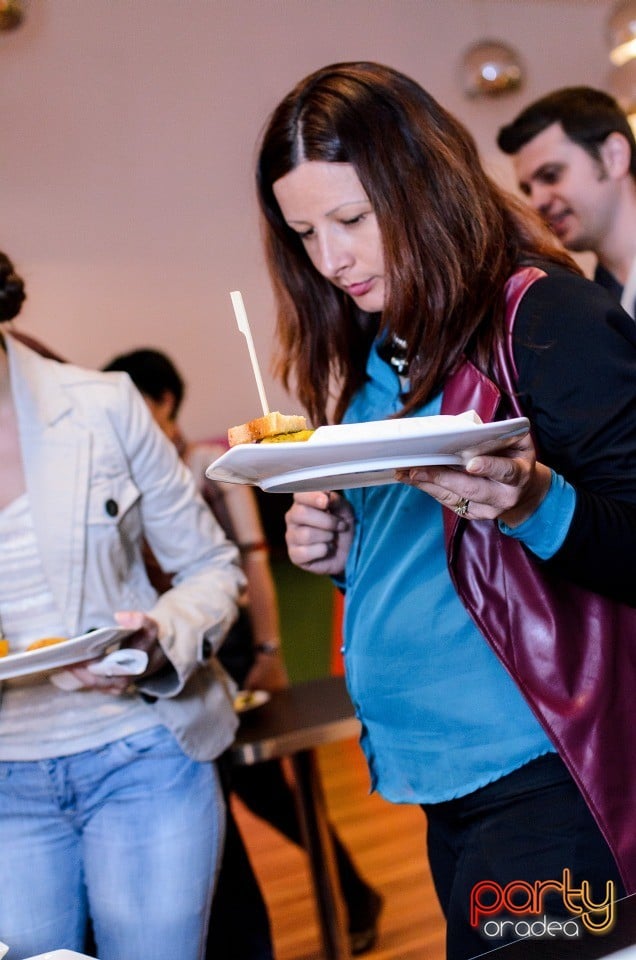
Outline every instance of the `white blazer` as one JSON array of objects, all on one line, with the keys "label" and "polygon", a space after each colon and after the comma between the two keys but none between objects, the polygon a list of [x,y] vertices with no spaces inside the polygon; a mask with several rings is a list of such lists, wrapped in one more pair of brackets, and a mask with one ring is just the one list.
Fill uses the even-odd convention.
[{"label": "white blazer", "polygon": [[[31,511],[45,574],[69,636],[112,623],[115,611],[142,610],[159,623],[159,640],[174,669],[156,681],[150,678],[138,684],[141,694],[152,703],[158,720],[172,730],[186,753],[199,761],[215,758],[231,743],[237,724],[226,676],[213,656],[236,616],[238,591],[245,585],[236,547],[229,541],[196,491],[194,480],[156,424],[127,374],[98,372],[48,360],[7,335],[9,367]],[[146,538],[162,568],[175,574],[173,588],[159,597],[147,578],[142,555],[142,537]]]}]

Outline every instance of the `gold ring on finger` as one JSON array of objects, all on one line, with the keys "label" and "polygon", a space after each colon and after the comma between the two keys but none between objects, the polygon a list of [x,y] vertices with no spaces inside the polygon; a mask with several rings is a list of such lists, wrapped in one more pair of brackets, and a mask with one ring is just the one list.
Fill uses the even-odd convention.
[{"label": "gold ring on finger", "polygon": [[456,514],[461,517],[465,517],[469,509],[470,501],[462,496],[457,502],[453,509]]}]

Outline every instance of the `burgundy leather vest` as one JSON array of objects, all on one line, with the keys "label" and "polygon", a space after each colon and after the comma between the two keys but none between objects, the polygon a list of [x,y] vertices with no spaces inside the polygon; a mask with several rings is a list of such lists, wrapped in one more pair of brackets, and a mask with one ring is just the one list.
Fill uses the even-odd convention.
[{"label": "burgundy leather vest", "polygon": [[[448,567],[457,592],[482,633],[514,679],[570,771],[611,848],[629,894],[636,892],[636,643],[636,609],[553,578],[514,539],[501,534],[495,521],[464,521],[446,509],[444,519]],[[506,285],[506,336],[498,348],[494,370],[496,385],[467,360],[448,381],[444,390],[442,413],[453,414],[474,408],[484,421],[524,414],[515,396],[517,378],[512,349],[512,335],[518,305],[529,286],[545,274],[534,266],[517,271]]]}]

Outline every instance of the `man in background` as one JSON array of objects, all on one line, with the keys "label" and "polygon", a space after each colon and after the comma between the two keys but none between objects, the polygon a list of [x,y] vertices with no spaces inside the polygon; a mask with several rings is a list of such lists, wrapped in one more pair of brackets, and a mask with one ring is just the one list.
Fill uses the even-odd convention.
[{"label": "man in background", "polygon": [[499,131],[497,142],[502,151],[512,156],[519,188],[567,248],[574,252],[590,251],[596,255],[597,263],[594,279],[612,292],[632,318],[636,316],[636,142],[626,114],[609,94],[594,88],[579,86],[559,89],[528,105],[514,121]]}]

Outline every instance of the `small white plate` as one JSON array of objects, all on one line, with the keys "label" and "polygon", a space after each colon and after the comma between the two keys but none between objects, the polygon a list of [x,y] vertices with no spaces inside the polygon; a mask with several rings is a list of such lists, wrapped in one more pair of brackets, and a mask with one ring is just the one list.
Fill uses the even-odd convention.
[{"label": "small white plate", "polygon": [[111,650],[118,648],[123,639],[131,635],[134,631],[117,627],[103,627],[74,638],[52,645],[33,650],[8,655],[0,659],[0,680],[14,678],[44,671],[48,671],[98,657]]},{"label": "small white plate", "polygon": [[261,706],[269,701],[271,697],[269,692],[262,690],[239,690],[235,696],[234,701],[234,707],[237,713],[243,713]]},{"label": "small white plate", "polygon": [[395,469],[421,465],[440,464],[462,465],[475,453],[494,450],[507,438],[527,433],[530,422],[524,417],[484,424],[480,422],[472,410],[458,416],[431,416],[335,425],[318,428],[307,441],[272,444],[241,444],[231,448],[207,468],[206,475],[214,480],[255,485],[268,492],[291,492],[305,490],[338,490],[393,482]]}]

